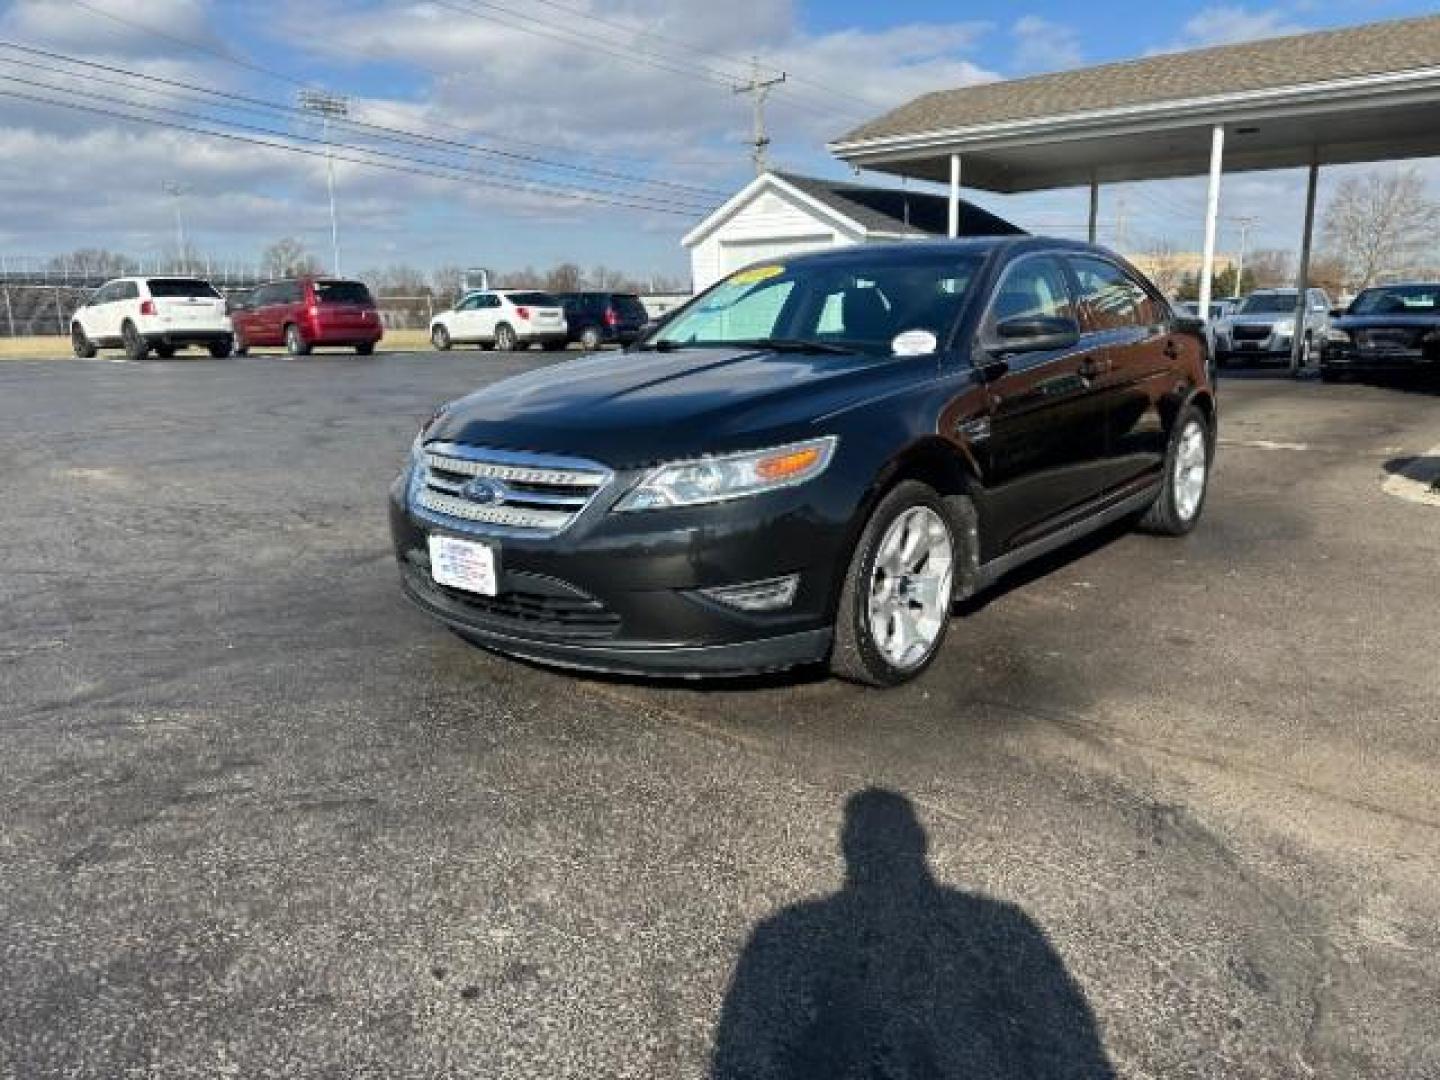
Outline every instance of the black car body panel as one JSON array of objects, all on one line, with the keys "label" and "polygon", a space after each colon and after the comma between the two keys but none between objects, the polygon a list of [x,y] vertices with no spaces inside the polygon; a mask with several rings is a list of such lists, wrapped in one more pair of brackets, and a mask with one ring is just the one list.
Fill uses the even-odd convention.
[{"label": "black car body panel", "polygon": [[1440,315],[1394,315],[1346,316],[1334,321],[1331,328],[1344,332],[1349,340],[1333,340],[1328,347],[1324,359],[1325,366],[1349,370],[1396,371],[1440,370]]},{"label": "black car body panel", "polygon": [[557,293],[566,315],[569,340],[575,342],[584,340],[588,336],[600,344],[629,345],[639,338],[649,321],[649,317],[641,299],[636,294],[602,291]]},{"label": "black car body panel", "polygon": [[[518,535],[436,515],[416,503],[426,470],[412,465],[391,490],[391,526],[405,590],[423,608],[472,639],[504,652],[576,668],[691,675],[776,669],[822,659],[829,651],[838,596],[856,539],[877,500],[900,477],[920,477],[944,494],[969,495],[978,517],[973,564],[960,568],[963,592],[1056,541],[1154,496],[1175,417],[1193,401],[1214,421],[1205,338],[1195,322],[1181,318],[1121,260],[1087,245],[1037,238],[890,245],[797,257],[791,264],[861,258],[900,265],[920,252],[979,260],[972,289],[931,353],[911,356],[803,352],[775,347],[697,347],[581,357],[491,385],[451,404],[420,434],[416,451],[445,445],[580,459],[606,471],[607,482],[565,528],[550,536]],[[1079,287],[1070,259],[1091,258],[1132,283],[1135,320],[1122,326],[1097,318],[1072,346],[1000,359],[986,350],[992,293],[1011,268],[1029,257],[1049,259],[1072,287]],[[719,503],[624,512],[616,506],[658,465],[787,445],[824,436],[836,441],[824,472],[803,484]],[[434,584],[426,543],[431,533],[491,541],[499,548],[499,595],[489,599]],[[701,591],[797,575],[793,601],[777,612],[741,612]]]}]

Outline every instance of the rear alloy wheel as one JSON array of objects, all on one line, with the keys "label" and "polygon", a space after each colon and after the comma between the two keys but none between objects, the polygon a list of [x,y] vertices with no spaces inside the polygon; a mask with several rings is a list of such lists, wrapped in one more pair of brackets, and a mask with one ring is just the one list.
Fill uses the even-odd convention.
[{"label": "rear alloy wheel", "polygon": [[72,341],[72,349],[76,358],[93,358],[97,352],[97,347],[88,338],[80,324],[76,323],[72,327],[71,337]]},{"label": "rear alloy wheel", "polygon": [[894,686],[914,678],[933,661],[947,632],[953,598],[958,549],[952,515],[936,491],[917,481],[902,481],[880,501],[866,526],[852,556],[838,608],[831,668],[840,677],[878,687]]},{"label": "rear alloy wheel", "polygon": [[286,351],[293,356],[303,356],[309,354],[311,348],[305,341],[297,326],[293,324],[288,324],[285,329],[284,335]]},{"label": "rear alloy wheel", "polygon": [[1209,472],[1213,458],[1210,428],[1203,415],[1192,405],[1186,407],[1176,422],[1167,454],[1160,493],[1139,524],[1144,530],[1161,535],[1180,536],[1189,533],[1198,522],[1208,490]]},{"label": "rear alloy wheel", "polygon": [[601,348],[604,341],[601,334],[597,327],[587,327],[582,332],[579,340],[583,349],[587,351],[595,351]]},{"label": "rear alloy wheel", "polygon": [[516,351],[518,339],[514,329],[507,324],[502,323],[496,328],[494,346],[497,351],[508,352]]},{"label": "rear alloy wheel", "polygon": [[437,324],[432,328],[431,337],[431,341],[434,348],[438,351],[448,351],[452,345],[452,340],[447,328],[442,324]]},{"label": "rear alloy wheel", "polygon": [[125,353],[128,359],[135,361],[145,360],[149,353],[149,345],[133,324],[127,320],[122,327],[122,341]]}]

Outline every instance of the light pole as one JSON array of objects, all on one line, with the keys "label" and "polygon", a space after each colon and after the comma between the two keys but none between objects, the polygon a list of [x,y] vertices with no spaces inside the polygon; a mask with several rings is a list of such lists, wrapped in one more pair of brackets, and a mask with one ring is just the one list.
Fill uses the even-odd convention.
[{"label": "light pole", "polygon": [[183,273],[187,272],[186,261],[187,255],[181,205],[182,197],[189,192],[190,188],[186,185],[171,181],[164,181],[162,185],[162,190],[174,199],[174,210],[176,230],[177,254],[176,253],[177,272]]},{"label": "light pole", "polygon": [[1243,272],[1247,249],[1248,237],[1250,230],[1259,219],[1253,216],[1245,216],[1237,219],[1240,229],[1240,240],[1238,258],[1236,265],[1234,296],[1241,295],[1243,287]]},{"label": "light pole", "polygon": [[329,136],[329,124],[332,118],[342,118],[348,115],[349,101],[347,97],[313,89],[301,89],[298,98],[301,108],[320,116],[327,163],[327,183],[329,198],[332,240],[333,273],[339,275],[341,271],[335,191],[334,163]]}]

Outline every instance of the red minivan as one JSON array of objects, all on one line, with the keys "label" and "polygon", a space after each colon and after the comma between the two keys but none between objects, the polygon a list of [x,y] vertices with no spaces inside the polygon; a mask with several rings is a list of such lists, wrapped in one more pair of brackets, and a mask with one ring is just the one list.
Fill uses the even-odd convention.
[{"label": "red minivan", "polygon": [[303,278],[264,284],[235,302],[231,311],[236,355],[242,355],[254,346],[284,346],[291,355],[306,355],[316,346],[353,347],[360,355],[370,355],[384,334],[379,313],[367,287],[359,281],[323,278]]}]

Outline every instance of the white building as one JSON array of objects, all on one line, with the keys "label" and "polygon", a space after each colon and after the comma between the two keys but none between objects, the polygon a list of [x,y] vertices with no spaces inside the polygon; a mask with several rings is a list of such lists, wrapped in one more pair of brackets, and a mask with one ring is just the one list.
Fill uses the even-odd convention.
[{"label": "white building", "polygon": [[[804,252],[861,243],[942,236],[947,234],[949,207],[946,195],[818,179],[786,173],[772,172],[760,175],[696,226],[682,241],[691,256],[693,286],[697,293],[733,271],[755,262]],[[1023,230],[975,206],[961,202],[959,235],[1015,234]]]}]

